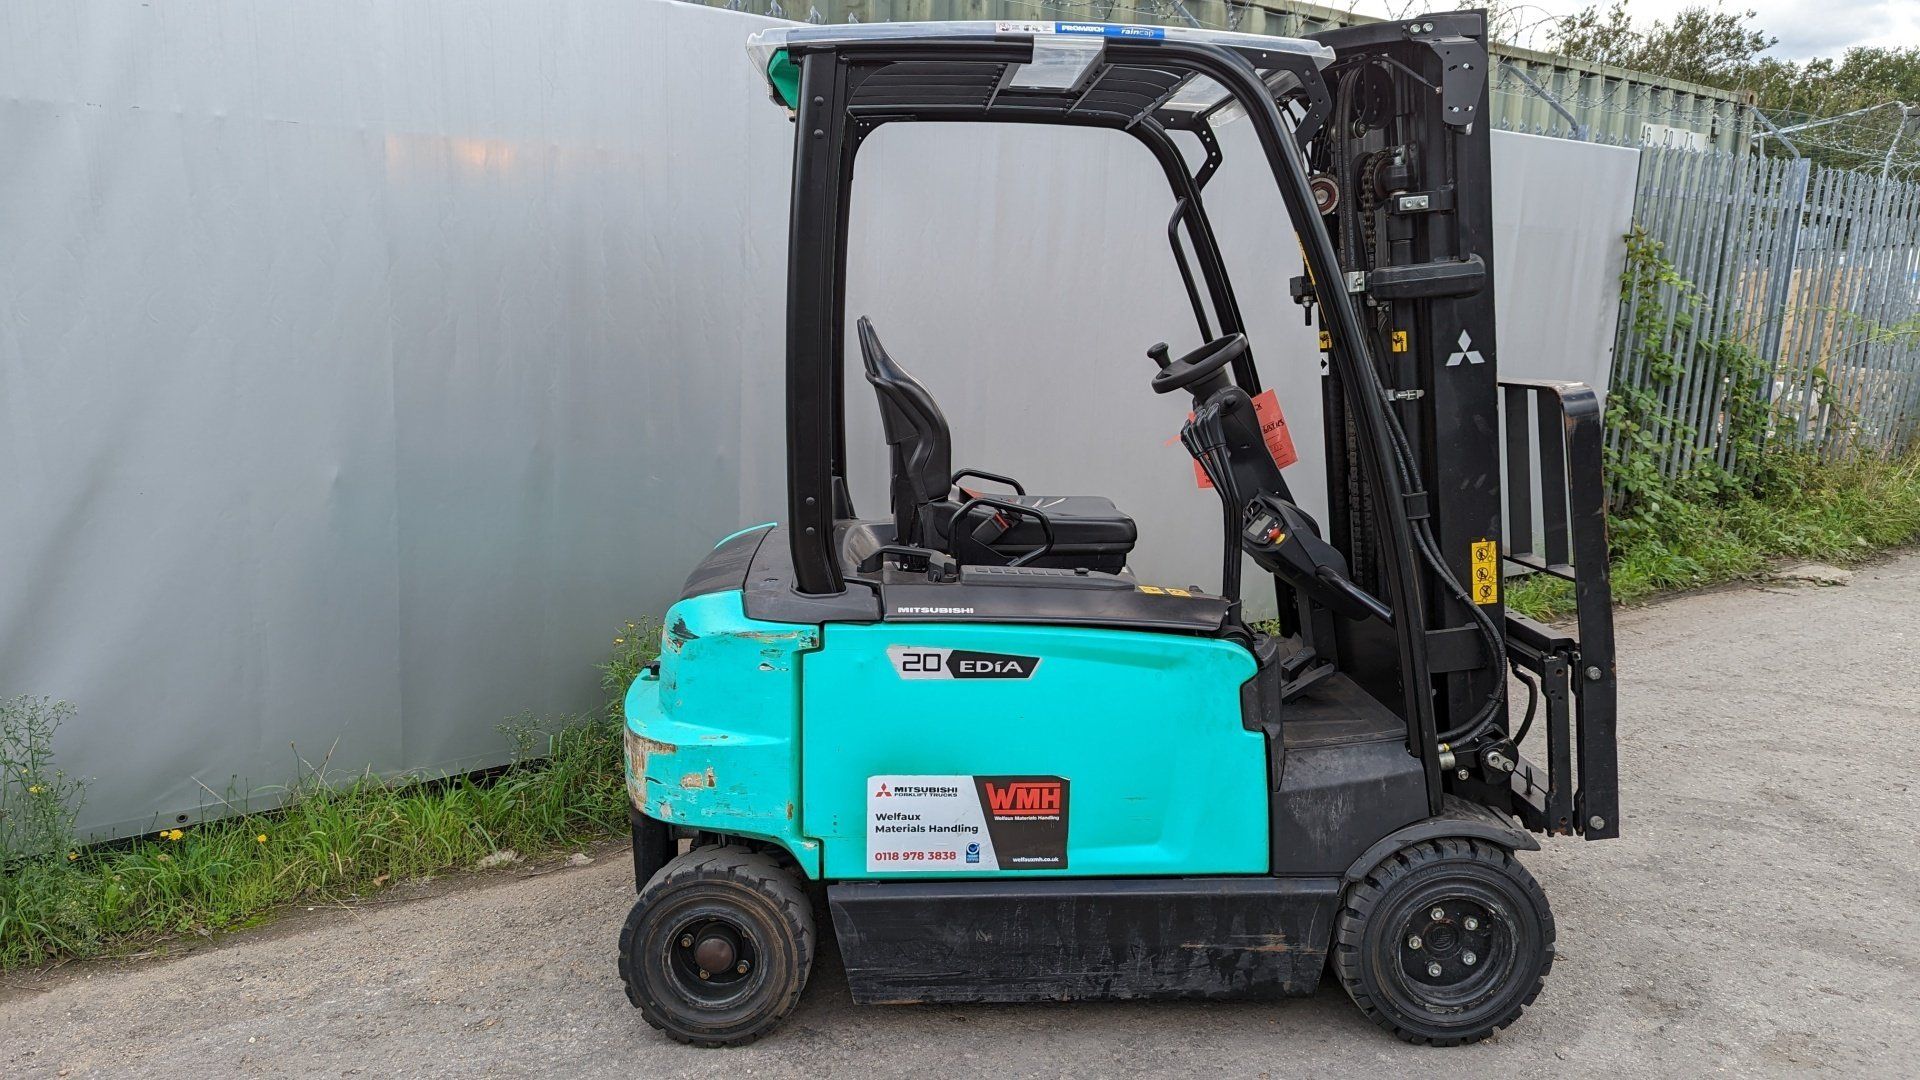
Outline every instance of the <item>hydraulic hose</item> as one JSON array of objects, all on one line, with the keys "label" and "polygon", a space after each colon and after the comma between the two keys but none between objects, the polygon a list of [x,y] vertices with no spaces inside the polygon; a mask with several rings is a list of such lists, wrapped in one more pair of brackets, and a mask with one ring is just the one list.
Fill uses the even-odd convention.
[{"label": "hydraulic hose", "polygon": [[1524,740],[1529,732],[1535,717],[1539,698],[1539,687],[1537,682],[1530,674],[1515,665],[1513,672],[1516,678],[1527,688],[1528,700],[1523,722],[1515,733],[1509,739],[1517,749]]},{"label": "hydraulic hose", "polygon": [[1240,547],[1238,509],[1241,505],[1228,458],[1227,442],[1218,404],[1206,404],[1197,408],[1194,419],[1182,430],[1182,439],[1190,453],[1201,465],[1222,502],[1225,534],[1222,593],[1238,613],[1241,551]]}]

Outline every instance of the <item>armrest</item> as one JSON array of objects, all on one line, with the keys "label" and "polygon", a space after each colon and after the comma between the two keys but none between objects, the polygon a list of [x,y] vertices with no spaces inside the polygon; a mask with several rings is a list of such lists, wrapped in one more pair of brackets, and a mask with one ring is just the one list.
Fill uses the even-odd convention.
[{"label": "armrest", "polygon": [[1055,535],[1051,518],[1044,511],[1002,499],[985,496],[973,496],[956,511],[951,521],[950,528],[955,537],[959,536],[962,525],[969,515],[979,508],[985,508],[1036,519],[1042,531],[1044,541],[1041,546],[1009,561],[1008,566],[1023,566],[1051,552],[1055,544]]},{"label": "armrest", "polygon": [[969,468],[964,468],[954,473],[950,481],[950,486],[958,487],[962,477],[974,477],[1006,485],[1012,488],[1017,495],[1024,497],[1027,493],[1021,484],[1010,477]]}]

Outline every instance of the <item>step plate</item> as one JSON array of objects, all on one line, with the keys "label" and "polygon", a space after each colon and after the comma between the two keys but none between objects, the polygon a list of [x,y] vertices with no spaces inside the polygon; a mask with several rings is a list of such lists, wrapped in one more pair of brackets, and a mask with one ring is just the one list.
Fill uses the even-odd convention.
[{"label": "step plate", "polygon": [[1311,994],[1321,981],[1341,884],[1334,878],[1219,877],[1215,878],[846,883],[829,886],[828,897],[852,995],[861,1004],[892,1004],[1192,998],[1263,998]]}]

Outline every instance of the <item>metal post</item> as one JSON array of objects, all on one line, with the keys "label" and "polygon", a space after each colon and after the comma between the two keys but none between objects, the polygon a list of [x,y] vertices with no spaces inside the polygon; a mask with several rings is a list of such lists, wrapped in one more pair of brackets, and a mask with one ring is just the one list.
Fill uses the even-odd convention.
[{"label": "metal post", "polygon": [[1887,153],[1883,159],[1881,174],[1883,182],[1887,179],[1890,166],[1904,131],[1909,115],[1909,106],[1902,102],[1897,102],[1901,112],[1901,119],[1891,140]]},{"label": "metal post", "polygon": [[1797,150],[1792,170],[1794,190],[1790,205],[1785,211],[1787,215],[1784,260],[1775,255],[1768,322],[1763,333],[1762,356],[1771,366],[1764,390],[1767,399],[1771,402],[1783,358],[1780,354],[1786,319],[1786,306],[1794,275],[1797,271],[1800,248],[1800,239],[1811,175],[1811,163],[1799,157]]},{"label": "metal post", "polygon": [[1754,140],[1756,144],[1770,134],[1785,144],[1793,157],[1798,160],[1802,156],[1793,142],[1757,107],[1749,106],[1753,113],[1767,129],[1766,133],[1756,136]]},{"label": "metal post", "polygon": [[1590,141],[1590,128],[1584,124],[1554,95],[1529,76],[1520,64],[1511,60],[1502,60],[1502,70],[1509,70],[1571,125],[1574,141]]}]

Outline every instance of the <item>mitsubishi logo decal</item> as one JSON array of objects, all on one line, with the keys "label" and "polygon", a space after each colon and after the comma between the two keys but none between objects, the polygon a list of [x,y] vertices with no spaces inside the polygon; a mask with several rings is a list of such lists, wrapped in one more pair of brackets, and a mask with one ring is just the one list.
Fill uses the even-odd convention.
[{"label": "mitsubishi logo decal", "polygon": [[1459,366],[1463,361],[1472,364],[1480,364],[1485,362],[1484,358],[1480,352],[1472,348],[1472,342],[1468,332],[1463,328],[1458,339],[1458,351],[1451,353],[1446,361],[1445,367]]}]

